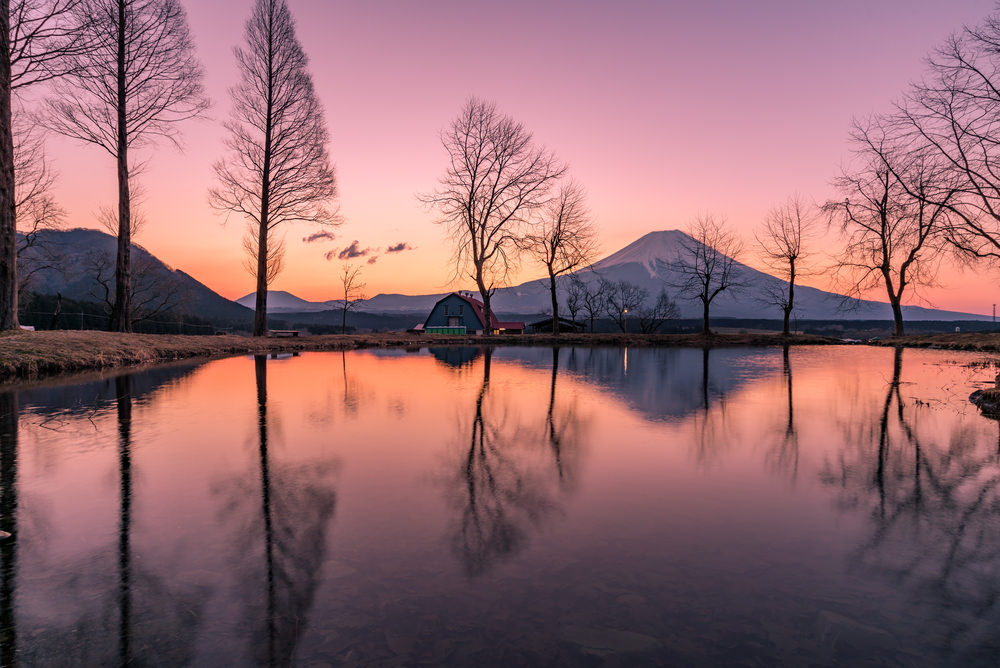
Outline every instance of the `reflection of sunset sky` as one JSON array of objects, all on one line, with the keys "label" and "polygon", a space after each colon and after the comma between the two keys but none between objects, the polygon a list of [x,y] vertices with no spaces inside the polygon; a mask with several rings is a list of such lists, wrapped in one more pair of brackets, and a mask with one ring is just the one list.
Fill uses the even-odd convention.
[{"label": "reflection of sunset sky", "polygon": [[[858,601],[862,611],[877,599],[887,627],[900,636],[938,629],[937,615],[922,616],[920,626],[892,611],[910,605],[900,581],[844,569],[868,538],[877,497],[870,487],[879,444],[878,423],[892,378],[893,350],[883,348],[793,347],[789,354],[797,439],[794,459],[774,454],[787,425],[787,377],[780,348],[711,351],[709,366],[710,404],[664,419],[640,402],[656,394],[666,414],[678,390],[662,372],[659,392],[649,393],[638,370],[656,366],[656,349],[630,349],[626,380],[621,349],[584,359],[580,350],[561,347],[553,394],[552,349],[499,348],[491,358],[485,392],[486,356],[481,352],[454,366],[426,352],[365,351],[314,353],[266,362],[267,454],[275,525],[297,536],[321,536],[321,567],[291,584],[313,593],[297,656],[306,661],[329,644],[328,630],[347,619],[351,635],[375,627],[379,636],[416,601],[432,633],[448,633],[451,621],[503,630],[527,624],[510,592],[529,582],[531,605],[561,601],[569,588],[601,614],[620,598],[620,577],[659,610],[693,610],[704,597],[725,601],[711,615],[711,632],[759,633],[739,621],[768,603],[770,625],[813,635],[813,626],[792,623],[831,601]],[[212,601],[197,627],[194,663],[215,663],[212,652],[232,652],[249,641],[240,617],[243,597],[265,591],[259,507],[261,444],[254,358],[240,357],[208,362],[155,385],[139,373],[133,386],[147,390],[132,403],[130,536],[133,566],[176,588],[195,587]],[[18,394],[23,413],[18,442],[19,520],[18,623],[24,638],[73,633],[73,619],[101,617],[102,586],[115,587],[111,555],[118,538],[120,421],[113,403],[86,411],[94,391],[57,394],[79,410],[69,411],[30,388]],[[979,355],[906,349],[901,360],[900,387],[907,423],[919,437],[922,457],[942,460],[935,473],[963,472],[964,462],[986,461],[989,474],[995,471],[996,423],[981,418],[961,393],[992,379],[995,369],[965,366]],[[497,510],[484,520],[515,525],[520,542],[495,559],[473,573],[456,559],[454,527],[483,506]],[[302,499],[310,484],[337,498],[317,535],[298,521],[309,513],[275,501]],[[687,391],[697,394],[702,350],[668,359],[668,373],[687,379]],[[570,485],[560,478],[546,427],[550,401],[557,424],[568,425],[560,451]],[[900,425],[890,425],[888,462],[897,466],[915,451]],[[467,470],[479,467],[478,483],[498,482],[499,493],[481,485],[476,509],[467,504]],[[98,572],[97,586],[85,590],[73,576],[82,569]],[[921,548],[918,532],[901,538],[903,558]],[[825,481],[845,462],[851,488]],[[480,418],[487,448],[468,456]],[[551,642],[551,628],[531,629]],[[136,618],[135,628],[160,621]]]},{"label": "reflection of sunset sky", "polygon": [[[952,30],[991,11],[993,0],[806,3],[790,0],[768,2],[488,3],[357,3],[290,0],[328,119],[346,222],[333,241],[301,243],[315,228],[289,227],[287,268],[272,286],[315,301],[332,298],[340,261],[323,256],[358,239],[362,248],[385,248],[405,241],[416,250],[381,255],[376,264],[364,266],[368,292],[439,292],[447,286],[449,248],[414,194],[431,190],[446,161],[438,136],[469,94],[491,98],[570,164],[572,173],[589,191],[591,207],[600,225],[602,253],[613,252],[650,230],[682,228],[699,212],[726,216],[748,241],[767,208],[795,192],[819,201],[832,195],[829,183],[848,156],[845,138],[851,116],[884,109],[921,71],[921,59]],[[239,42],[250,1],[186,2],[199,56],[205,64],[213,120],[185,124],[182,155],[166,146],[137,153],[150,164],[143,175],[148,222],[137,241],[172,266],[185,270],[230,299],[251,292],[253,283],[241,266],[242,220],[222,225],[206,204],[212,162],[223,154],[220,122],[230,111],[226,90],[237,77],[231,50]],[[53,138],[49,149],[61,175],[58,194],[74,226],[93,226],[98,207],[114,202],[114,162],[99,150]],[[972,277],[941,276],[947,288],[928,293],[938,306],[988,312],[993,299],[969,287]],[[525,265],[517,279],[538,278],[539,270]]]}]

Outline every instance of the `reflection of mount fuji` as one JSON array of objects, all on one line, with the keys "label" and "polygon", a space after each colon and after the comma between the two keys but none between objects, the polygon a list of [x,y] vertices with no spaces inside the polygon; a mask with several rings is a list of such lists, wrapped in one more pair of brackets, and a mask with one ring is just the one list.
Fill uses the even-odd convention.
[{"label": "reflection of mount fuji", "polygon": [[[681,419],[704,407],[707,402],[734,392],[749,382],[782,370],[780,350],[742,349],[684,349],[644,348],[634,349],[566,347],[560,349],[559,373],[567,373],[612,393],[650,420]],[[493,350],[492,361],[497,362],[509,361],[539,368],[552,368],[553,348],[500,347]],[[451,358],[466,363],[482,354],[482,348],[456,348],[451,349]],[[445,362],[439,351],[434,357]]]}]

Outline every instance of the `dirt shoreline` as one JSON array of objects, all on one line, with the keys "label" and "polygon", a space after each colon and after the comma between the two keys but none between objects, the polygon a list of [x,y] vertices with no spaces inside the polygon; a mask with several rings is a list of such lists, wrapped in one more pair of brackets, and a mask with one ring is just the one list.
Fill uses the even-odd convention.
[{"label": "dirt shoreline", "polygon": [[[186,359],[202,358],[207,359],[246,354],[351,350],[369,348],[416,348],[440,346],[483,345],[515,346],[724,347],[839,344],[837,339],[807,335],[782,336],[768,333],[700,335],[586,334],[540,334],[494,337],[391,333],[332,335],[279,338],[256,338],[230,335],[215,336],[134,334],[70,330],[66,331],[13,331],[0,334],[0,382],[7,383],[85,372],[142,367]],[[994,352],[1000,352],[1000,334],[948,334],[882,340],[878,344]]]}]

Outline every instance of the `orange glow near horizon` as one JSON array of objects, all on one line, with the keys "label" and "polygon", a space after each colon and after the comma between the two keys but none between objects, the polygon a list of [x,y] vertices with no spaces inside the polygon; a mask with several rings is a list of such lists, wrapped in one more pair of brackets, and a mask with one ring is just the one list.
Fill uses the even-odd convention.
[{"label": "orange glow near horizon", "polygon": [[[963,23],[974,23],[993,10],[993,0],[964,0],[943,5],[895,0],[874,6],[860,0],[831,4],[792,2],[635,3],[626,7],[596,2],[469,4],[451,1],[422,6],[399,2],[367,4],[289,0],[328,122],[344,220],[332,241],[304,242],[316,226],[288,225],[286,267],[271,286],[314,302],[336,298],[342,261],[323,257],[354,242],[371,253],[359,258],[368,297],[381,293],[425,294],[470,287],[471,281],[452,281],[449,243],[416,195],[432,191],[447,162],[438,136],[470,94],[487,98],[532,130],[536,139],[569,163],[570,174],[587,189],[604,256],[655,230],[684,229],[696,215],[708,212],[724,217],[751,247],[754,231],[770,207],[795,193],[819,203],[834,195],[829,182],[849,156],[846,136],[851,117],[885,109],[922,70],[922,58]],[[225,219],[209,208],[206,194],[213,181],[212,163],[224,155],[222,126],[230,107],[227,89],[238,77],[231,49],[240,42],[250,0],[201,3],[184,0],[213,106],[208,119],[182,125],[182,152],[166,144],[138,150],[147,222],[135,240],[171,266],[189,274],[231,300],[253,292],[254,280],[242,267],[243,220]],[[56,194],[72,227],[96,227],[96,211],[116,200],[114,160],[98,149],[53,136],[47,147],[59,177]],[[988,314],[996,298],[982,288],[1000,278],[996,268],[942,270],[938,287],[923,293],[935,307]],[[526,263],[514,273],[513,284],[543,276],[539,267]],[[822,272],[804,282],[825,289],[835,288]],[[402,242],[413,250],[387,254],[386,248]],[[503,54],[494,58],[456,58],[465,53]],[[818,246],[825,249],[836,243],[832,233]],[[751,252],[744,261],[761,267]]]}]

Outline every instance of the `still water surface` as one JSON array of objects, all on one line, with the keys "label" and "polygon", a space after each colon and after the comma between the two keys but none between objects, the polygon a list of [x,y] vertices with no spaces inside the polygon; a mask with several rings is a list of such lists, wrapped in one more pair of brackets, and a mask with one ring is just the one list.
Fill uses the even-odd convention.
[{"label": "still water surface", "polygon": [[997,371],[977,356],[931,351],[825,347],[782,349],[453,349],[305,354],[285,359],[237,358],[168,367],[77,384],[24,387],[0,393],[0,528],[14,535],[0,544],[0,658],[4,665],[654,665],[997,665],[1000,651],[1000,428],[967,402],[968,393],[991,382]]}]

